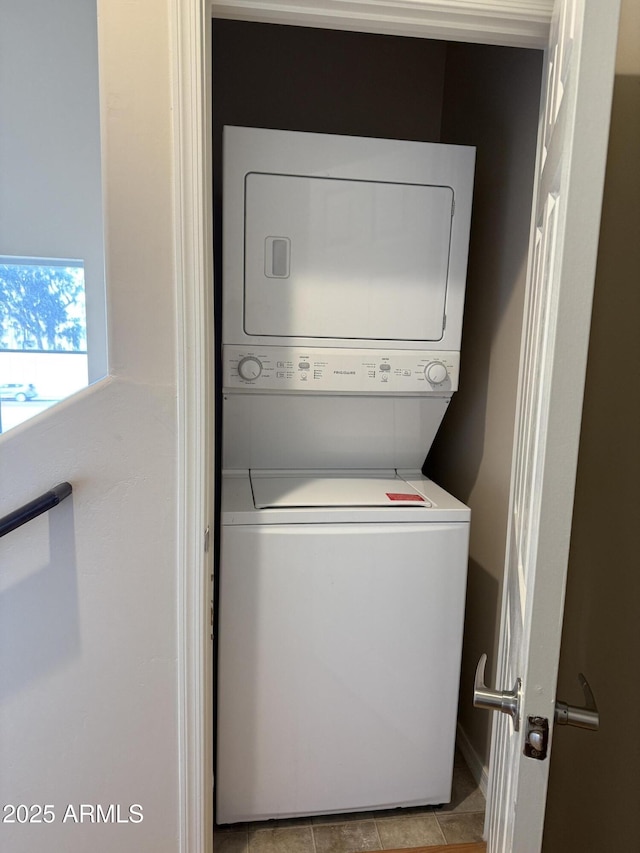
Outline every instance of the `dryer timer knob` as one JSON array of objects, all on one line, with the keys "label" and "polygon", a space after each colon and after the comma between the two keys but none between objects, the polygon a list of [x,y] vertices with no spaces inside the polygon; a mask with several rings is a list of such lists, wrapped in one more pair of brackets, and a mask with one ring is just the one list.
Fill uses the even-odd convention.
[{"label": "dryer timer knob", "polygon": [[448,375],[447,367],[441,361],[432,361],[424,369],[426,379],[433,385],[438,385],[445,381]]},{"label": "dryer timer knob", "polygon": [[262,373],[263,366],[259,359],[251,356],[249,356],[241,359],[238,365],[238,374],[243,379],[249,381],[257,379]]}]

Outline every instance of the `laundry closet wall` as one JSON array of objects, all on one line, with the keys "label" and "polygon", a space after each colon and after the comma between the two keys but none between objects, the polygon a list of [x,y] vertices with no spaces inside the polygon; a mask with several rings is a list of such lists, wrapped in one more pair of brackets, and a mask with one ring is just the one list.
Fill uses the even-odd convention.
[{"label": "laundry closet wall", "polygon": [[[462,357],[461,384],[429,460],[429,473],[472,508],[471,564],[463,671],[461,723],[480,772],[488,760],[490,715],[470,708],[472,669],[483,650],[495,664],[499,618],[500,584],[503,568],[517,372],[540,89],[541,54],[537,51],[457,44],[389,36],[217,20],[213,24],[215,240],[220,246],[221,212],[221,137],[224,124],[478,145],[477,172]],[[220,287],[220,253],[218,249],[216,279]]]}]

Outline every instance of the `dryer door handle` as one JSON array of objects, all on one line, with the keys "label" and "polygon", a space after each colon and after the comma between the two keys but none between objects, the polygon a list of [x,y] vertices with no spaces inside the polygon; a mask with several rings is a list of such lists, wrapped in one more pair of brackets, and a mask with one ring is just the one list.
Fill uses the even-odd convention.
[{"label": "dryer door handle", "polygon": [[291,243],[289,237],[274,237],[270,236],[265,239],[265,250],[264,267],[265,277],[270,278],[285,279],[289,277],[290,271]]}]

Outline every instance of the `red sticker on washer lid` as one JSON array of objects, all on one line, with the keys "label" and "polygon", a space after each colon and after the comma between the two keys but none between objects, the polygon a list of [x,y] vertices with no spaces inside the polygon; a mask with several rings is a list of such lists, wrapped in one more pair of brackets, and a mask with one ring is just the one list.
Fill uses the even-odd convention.
[{"label": "red sticker on washer lid", "polygon": [[386,493],[387,497],[392,501],[407,501],[424,502],[425,498],[419,494],[415,493]]}]

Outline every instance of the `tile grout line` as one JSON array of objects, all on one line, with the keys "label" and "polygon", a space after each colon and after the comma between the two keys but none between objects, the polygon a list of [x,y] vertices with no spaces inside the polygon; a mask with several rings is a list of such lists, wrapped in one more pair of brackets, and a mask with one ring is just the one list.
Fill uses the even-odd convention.
[{"label": "tile grout line", "polygon": [[[481,815],[484,817],[486,811],[482,810],[483,811],[453,812],[441,814],[443,818],[454,817],[456,816],[465,818],[464,817],[476,815]],[[454,841],[450,842],[446,837],[445,829],[440,823],[439,816],[436,814],[436,819],[441,832],[445,838],[445,845],[461,843],[479,843],[481,842],[469,841]]]},{"label": "tile grout line", "polygon": [[374,818],[374,823],[380,846],[380,851],[384,850],[382,841],[378,826],[378,820]]},{"label": "tile grout line", "polygon": [[440,823],[438,814],[435,808],[433,813],[436,821],[436,824],[442,836],[443,844],[447,845],[449,843],[445,835],[444,830]]}]

